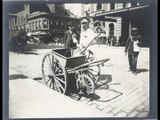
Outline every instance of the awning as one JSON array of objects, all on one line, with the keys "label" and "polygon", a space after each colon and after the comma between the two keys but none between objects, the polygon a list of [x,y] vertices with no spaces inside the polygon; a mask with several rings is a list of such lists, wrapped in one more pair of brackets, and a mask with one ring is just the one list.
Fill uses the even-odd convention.
[{"label": "awning", "polygon": [[99,20],[104,21],[117,22],[117,19],[113,17],[103,16],[97,16],[93,17],[94,20],[98,19]]},{"label": "awning", "polygon": [[37,32],[31,32],[27,33],[28,36],[37,35],[46,35],[48,33],[40,31],[35,31]]},{"label": "awning", "polygon": [[151,5],[146,4],[148,5],[141,5],[127,8],[120,9],[116,10],[108,11],[103,11],[100,13],[96,13],[94,17],[93,15],[94,18],[105,16],[113,16],[111,17],[116,16],[116,17],[124,15],[129,14],[132,12],[132,13],[138,10],[141,10],[145,8],[147,8]]}]

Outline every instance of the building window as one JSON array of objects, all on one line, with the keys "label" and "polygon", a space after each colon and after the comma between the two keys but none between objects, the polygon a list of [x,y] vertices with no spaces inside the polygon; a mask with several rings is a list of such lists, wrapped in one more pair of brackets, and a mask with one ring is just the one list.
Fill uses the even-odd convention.
[{"label": "building window", "polygon": [[14,27],[14,19],[12,19],[12,27]]},{"label": "building window", "polygon": [[17,17],[17,26],[19,26],[19,17]]},{"label": "building window", "polygon": [[98,3],[97,6],[97,10],[101,10],[102,8],[102,3]]},{"label": "building window", "polygon": [[15,18],[15,26],[17,26],[17,18]]},{"label": "building window", "polygon": [[48,28],[48,21],[47,20],[43,20],[43,28]]},{"label": "building window", "polygon": [[111,23],[109,25],[109,36],[114,36],[114,25],[115,24]]},{"label": "building window", "polygon": [[51,20],[50,19],[50,24],[53,25],[53,21]]},{"label": "building window", "polygon": [[53,28],[54,26],[54,20],[50,19],[50,27]]},{"label": "building window", "polygon": [[62,20],[61,24],[62,28],[64,26],[64,22]]},{"label": "building window", "polygon": [[41,29],[41,20],[39,20],[39,29]]},{"label": "building window", "polygon": [[26,24],[28,21],[28,14],[26,14]]},{"label": "building window", "polygon": [[12,18],[10,21],[11,24],[10,25],[12,28]]},{"label": "building window", "polygon": [[26,24],[26,17],[24,17],[23,20],[23,24]]},{"label": "building window", "polygon": [[13,17],[13,27],[15,27],[15,19]]},{"label": "building window", "polygon": [[13,25],[15,28],[15,18],[13,18]]},{"label": "building window", "polygon": [[14,27],[14,17],[12,20],[12,27]]},{"label": "building window", "polygon": [[12,18],[12,28],[13,26],[13,22],[14,22]]},{"label": "building window", "polygon": [[123,2],[123,8],[126,8],[127,7],[125,2],[124,4]]},{"label": "building window", "polygon": [[19,17],[17,17],[17,25],[19,25]]},{"label": "building window", "polygon": [[81,27],[79,23],[78,26],[79,29]]},{"label": "building window", "polygon": [[29,29],[31,32],[31,23],[29,23]]},{"label": "building window", "polygon": [[32,22],[32,30],[34,30],[34,22]]},{"label": "building window", "polygon": [[28,33],[29,29],[29,28],[27,28],[26,30]]},{"label": "building window", "polygon": [[126,8],[131,7],[131,3],[125,3],[125,6]]},{"label": "building window", "polygon": [[139,3],[137,4],[139,5],[143,5],[145,3],[141,2]]},{"label": "building window", "polygon": [[115,9],[115,5],[116,4],[112,3],[111,2],[110,7],[111,10]]},{"label": "building window", "polygon": [[38,24],[36,20],[35,24],[35,28],[37,31],[38,27]]},{"label": "building window", "polygon": [[105,29],[105,21],[102,21],[102,25]]},{"label": "building window", "polygon": [[22,14],[21,19],[21,25],[23,25],[23,20],[24,22],[23,16]]},{"label": "building window", "polygon": [[137,3],[131,3],[131,8],[133,6],[137,6]]},{"label": "building window", "polygon": [[56,26],[60,25],[59,24],[58,20],[57,22],[56,20]]}]

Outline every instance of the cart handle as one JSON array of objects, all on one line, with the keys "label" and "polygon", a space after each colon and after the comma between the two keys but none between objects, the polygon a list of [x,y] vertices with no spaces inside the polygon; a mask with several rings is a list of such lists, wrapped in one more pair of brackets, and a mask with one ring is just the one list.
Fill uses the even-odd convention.
[{"label": "cart handle", "polygon": [[102,64],[103,64],[109,60],[110,60],[108,57],[107,59],[97,60],[99,61],[94,61],[87,63],[83,64],[72,69],[73,71],[76,70],[86,67],[90,67],[95,66]]},{"label": "cart handle", "polygon": [[80,53],[80,54],[84,54],[87,49],[95,39],[99,37],[102,32],[103,34],[103,31],[100,31],[98,35],[93,38],[90,42]]}]

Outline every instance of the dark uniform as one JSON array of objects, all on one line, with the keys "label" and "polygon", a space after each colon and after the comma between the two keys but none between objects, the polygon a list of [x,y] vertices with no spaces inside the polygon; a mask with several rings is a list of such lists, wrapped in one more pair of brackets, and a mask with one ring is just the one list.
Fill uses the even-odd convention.
[{"label": "dark uniform", "polygon": [[138,44],[139,47],[141,44],[141,37],[138,35],[137,35],[136,31],[137,33],[137,28],[133,28],[131,29],[132,31],[131,30],[132,34],[133,35],[129,36],[129,38],[127,40],[125,47],[125,52],[128,52],[128,58],[130,69],[135,75],[137,71],[137,59],[140,51],[134,51],[134,41],[137,41],[137,39],[139,43]]}]

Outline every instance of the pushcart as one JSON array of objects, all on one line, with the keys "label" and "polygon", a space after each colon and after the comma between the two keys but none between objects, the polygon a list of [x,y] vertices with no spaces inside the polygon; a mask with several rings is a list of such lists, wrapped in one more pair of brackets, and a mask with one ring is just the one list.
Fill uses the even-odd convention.
[{"label": "pushcart", "polygon": [[72,56],[72,49],[68,48],[61,48],[59,49],[54,49],[49,53],[48,53],[43,57],[42,66],[43,81],[45,85],[46,85],[50,88],[60,93],[64,94],[68,95],[67,94],[75,92],[75,93],[82,94],[90,95],[94,93],[96,88],[96,84],[99,80],[100,75],[101,71],[101,68],[104,64],[106,62],[110,59],[109,58],[96,61],[92,60],[93,61],[88,60],[90,59],[90,55],[88,56],[82,54],[78,56]]}]

